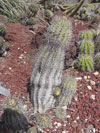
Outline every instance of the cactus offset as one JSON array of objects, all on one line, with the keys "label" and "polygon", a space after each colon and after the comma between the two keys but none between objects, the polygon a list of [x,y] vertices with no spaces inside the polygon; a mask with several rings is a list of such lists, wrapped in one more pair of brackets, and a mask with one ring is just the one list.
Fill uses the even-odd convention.
[{"label": "cactus offset", "polygon": [[88,55],[83,55],[79,57],[78,62],[78,68],[83,71],[86,72],[87,71],[88,72],[92,72],[94,69],[94,62],[92,57]]},{"label": "cactus offset", "polygon": [[49,26],[45,35],[45,39],[43,41],[43,45],[36,57],[34,67],[32,72],[30,81],[31,93],[31,100],[33,104],[34,108],[34,113],[39,112],[39,113],[43,113],[48,109],[55,106],[56,98],[53,93],[54,93],[54,88],[60,86],[62,77],[62,73],[64,68],[64,62],[65,52],[66,48],[68,48],[72,35],[71,22],[65,18],[56,16],[52,22],[51,26]]},{"label": "cactus offset", "polygon": [[40,127],[42,127],[46,128],[50,126],[51,122],[51,118],[46,114],[36,114],[36,120]]},{"label": "cactus offset", "polygon": [[81,43],[80,50],[81,54],[88,54],[93,55],[94,51],[94,45],[93,41],[85,40],[84,39]]},{"label": "cactus offset", "polygon": [[56,118],[60,119],[64,119],[66,116],[66,110],[60,107],[61,108],[57,107],[59,108],[56,108],[55,113]]},{"label": "cactus offset", "polygon": [[66,74],[64,77],[62,84],[63,87],[62,94],[57,101],[56,106],[61,106],[59,107],[63,106],[66,106],[71,103],[72,98],[74,95],[76,91],[77,87],[77,83],[75,77],[70,74]]}]

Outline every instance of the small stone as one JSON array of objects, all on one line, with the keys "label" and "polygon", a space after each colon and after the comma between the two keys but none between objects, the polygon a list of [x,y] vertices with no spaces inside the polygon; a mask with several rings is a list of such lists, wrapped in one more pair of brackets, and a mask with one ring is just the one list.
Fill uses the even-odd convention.
[{"label": "small stone", "polygon": [[90,80],[91,85],[95,85],[95,81]]},{"label": "small stone", "polygon": [[9,66],[9,70],[12,70],[11,66],[10,68]]},{"label": "small stone", "polygon": [[87,78],[87,76],[84,76],[85,81]]},{"label": "small stone", "polygon": [[70,118],[72,116],[68,115],[67,114],[66,118]]},{"label": "small stone", "polygon": [[88,80],[90,77],[91,76],[88,76]]},{"label": "small stone", "polygon": [[76,118],[78,121],[80,117],[78,116]]},{"label": "small stone", "polygon": [[30,129],[26,132],[29,133],[38,133],[37,129],[35,128],[37,127],[33,127],[29,128]]},{"label": "small stone", "polygon": [[62,131],[62,133],[68,133],[68,131]]},{"label": "small stone", "polygon": [[82,77],[76,77],[76,80],[82,80]]},{"label": "small stone", "polygon": [[87,86],[88,90],[92,90],[92,87],[91,86]]},{"label": "small stone", "polygon": [[71,125],[72,125],[73,128],[77,127],[78,125],[77,121],[73,121]]},{"label": "small stone", "polygon": [[99,75],[99,72],[97,71],[93,73],[95,76]]},{"label": "small stone", "polygon": [[61,125],[61,123],[57,123],[57,127],[60,127]]},{"label": "small stone", "polygon": [[94,100],[95,100],[95,95],[91,95],[90,98]]}]

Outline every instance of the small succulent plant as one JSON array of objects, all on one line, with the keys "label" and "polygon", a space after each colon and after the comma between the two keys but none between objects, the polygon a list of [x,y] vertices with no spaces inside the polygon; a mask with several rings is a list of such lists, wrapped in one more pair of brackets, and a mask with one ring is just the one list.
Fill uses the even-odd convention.
[{"label": "small succulent plant", "polygon": [[0,49],[3,45],[4,41],[2,37],[0,37]]},{"label": "small succulent plant", "polygon": [[0,35],[4,36],[7,32],[6,26],[2,24],[0,24]]},{"label": "small succulent plant", "polygon": [[86,54],[93,55],[94,51],[94,45],[93,41],[87,40],[84,40],[81,42],[80,51],[81,54]]},{"label": "small succulent plant", "polygon": [[5,42],[3,46],[6,51],[8,51],[10,47],[10,44],[7,42]]},{"label": "small succulent plant", "polygon": [[51,121],[50,117],[46,114],[36,114],[36,120],[40,127],[44,127],[45,128],[50,126]]},{"label": "small succulent plant", "polygon": [[92,30],[88,30],[81,33],[80,38],[80,39],[84,40],[82,39],[89,40],[93,40],[94,37],[96,33],[95,30],[91,29]]},{"label": "small succulent plant", "polygon": [[36,22],[34,18],[29,18],[27,22],[25,23],[28,25],[32,25],[36,24]]},{"label": "small succulent plant", "polygon": [[33,4],[29,6],[29,9],[33,14],[34,17],[36,15],[38,11],[38,7],[35,5]]},{"label": "small succulent plant", "polygon": [[74,95],[76,91],[77,87],[77,82],[74,76],[73,76],[69,73],[65,75],[64,76],[62,83],[62,86],[63,88],[61,96],[59,98],[58,102],[58,106],[62,107],[60,106],[66,106],[71,103],[72,98]]},{"label": "small succulent plant", "polygon": [[81,55],[78,60],[78,68],[83,71],[86,72],[92,72],[94,69],[94,62],[92,57],[88,55]]},{"label": "small succulent plant", "polygon": [[95,59],[95,69],[100,71],[100,52],[96,54]]},{"label": "small succulent plant", "polygon": [[60,107],[58,107],[57,109],[56,107],[55,114],[56,118],[60,119],[64,119],[66,116],[66,110]]},{"label": "small succulent plant", "polygon": [[48,20],[50,20],[53,15],[54,15],[52,11],[50,10],[45,10],[44,13]]}]

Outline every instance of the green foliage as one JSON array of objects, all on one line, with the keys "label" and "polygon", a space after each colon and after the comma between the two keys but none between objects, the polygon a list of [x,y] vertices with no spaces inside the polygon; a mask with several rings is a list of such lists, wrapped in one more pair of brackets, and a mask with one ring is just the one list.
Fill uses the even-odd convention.
[{"label": "green foliage", "polygon": [[0,35],[4,36],[7,32],[6,26],[2,24],[0,24]]},{"label": "green foliage", "polygon": [[95,59],[95,69],[100,71],[100,52],[96,54]]},{"label": "green foliage", "polygon": [[95,33],[96,33],[95,30],[91,29],[92,30],[83,31],[80,36],[80,39],[84,40],[82,39],[89,40],[93,40]]},{"label": "green foliage", "polygon": [[64,119],[66,116],[66,110],[62,108],[58,107],[57,109],[56,107],[55,114],[56,118],[60,119]]},{"label": "green foliage", "polygon": [[93,55],[94,51],[94,45],[93,41],[85,40],[84,39],[81,43],[80,49],[80,53],[83,54],[88,54]]},{"label": "green foliage", "polygon": [[92,57],[88,55],[83,55],[79,57],[78,62],[78,68],[83,71],[86,72],[92,72],[94,69],[94,62]]},{"label": "green foliage", "polygon": [[31,19],[27,19],[29,20],[25,23],[28,25],[32,25],[36,24],[36,22],[34,18],[29,18]]},{"label": "green foliage", "polygon": [[36,114],[36,120],[40,127],[44,127],[45,128],[50,126],[51,121],[50,117],[46,114]]},{"label": "green foliage", "polygon": [[49,27],[49,31],[52,36],[58,38],[56,39],[62,43],[62,45],[66,44],[70,44],[69,43],[72,37],[72,25],[71,21],[66,19],[66,18],[58,16],[56,16],[53,20],[51,26]]},{"label": "green foliage", "polygon": [[36,15],[38,11],[38,7],[35,5],[33,4],[29,6],[29,9],[33,14],[34,17]]}]

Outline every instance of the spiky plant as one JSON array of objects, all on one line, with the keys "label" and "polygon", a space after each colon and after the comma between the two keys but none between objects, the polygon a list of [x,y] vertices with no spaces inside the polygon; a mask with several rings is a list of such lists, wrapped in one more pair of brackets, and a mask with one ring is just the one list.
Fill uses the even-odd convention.
[{"label": "spiky plant", "polygon": [[51,122],[51,118],[46,114],[36,114],[35,117],[36,115],[36,120],[40,127],[42,127],[46,128],[50,126]]},{"label": "spiky plant", "polygon": [[95,69],[100,71],[100,52],[96,54],[95,59]]},{"label": "spiky plant", "polygon": [[63,17],[63,18],[59,16],[56,16],[53,20],[50,27],[48,29],[49,35],[50,33],[49,37],[51,38],[51,37],[55,39],[55,42],[58,41],[62,43],[62,45],[60,46],[64,47],[68,47],[69,44],[71,39],[72,39],[72,22],[71,21],[66,19],[66,18]]},{"label": "spiky plant", "polygon": [[89,40],[93,40],[94,37],[96,33],[95,30],[91,29],[92,30],[83,31],[80,36],[80,39],[84,40],[82,39]]},{"label": "spiky plant", "polygon": [[80,51],[81,54],[86,54],[93,55],[94,51],[94,45],[93,41],[87,40],[84,40],[81,42]]},{"label": "spiky plant", "polygon": [[66,110],[60,107],[58,107],[57,109],[56,107],[55,114],[56,118],[60,119],[64,119],[66,116]]},{"label": "spiky plant", "polygon": [[0,24],[0,35],[4,36],[7,32],[6,26],[2,24]]},{"label": "spiky plant", "polygon": [[62,83],[62,86],[63,88],[61,96],[59,96],[59,99],[57,101],[57,105],[55,106],[60,106],[61,107],[62,106],[66,106],[71,103],[72,98],[74,95],[76,91],[77,87],[77,82],[74,76],[73,76],[69,73],[65,75],[64,76]]},{"label": "spiky plant", "polygon": [[3,46],[6,51],[8,51],[10,47],[10,44],[7,42],[5,42]]},{"label": "spiky plant", "polygon": [[0,38],[0,48],[3,46],[4,42],[3,38],[1,36]]},{"label": "spiky plant", "polygon": [[100,52],[100,35],[98,35],[95,40],[95,51],[96,53]]},{"label": "spiky plant", "polygon": [[86,72],[92,72],[94,69],[94,62],[92,57],[88,55],[81,55],[78,60],[78,68],[83,71]]},{"label": "spiky plant", "polygon": [[29,7],[29,9],[33,14],[34,17],[37,13],[38,11],[38,6],[37,6],[33,4],[32,3]]},{"label": "spiky plant", "polygon": [[61,94],[61,88],[60,87],[56,87],[55,89],[54,87],[53,94],[56,98],[57,97]]},{"label": "spiky plant", "polygon": [[19,106],[18,100],[11,97],[8,97],[4,105],[4,112],[1,117],[1,121],[2,125],[3,126],[9,130],[7,131],[12,130],[14,131],[12,132],[21,131],[19,130],[24,130],[24,131],[28,128],[29,124],[26,118],[23,113],[22,108],[22,106]]},{"label": "spiky plant", "polygon": [[36,24],[36,22],[34,18],[29,18],[26,23],[28,25],[32,25]]}]

